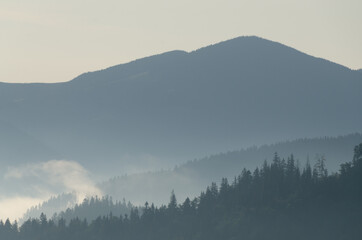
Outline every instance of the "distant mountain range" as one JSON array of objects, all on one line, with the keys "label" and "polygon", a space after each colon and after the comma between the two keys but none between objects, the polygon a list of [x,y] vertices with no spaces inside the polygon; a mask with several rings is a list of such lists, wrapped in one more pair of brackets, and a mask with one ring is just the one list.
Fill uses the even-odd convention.
[{"label": "distant mountain range", "polygon": [[85,73],[69,82],[52,84],[18,84],[0,83],[0,162],[4,165],[53,159],[69,159],[78,161],[92,170],[114,175],[124,173],[133,169],[156,169],[162,166],[169,167],[177,163],[211,154],[253,145],[303,137],[332,136],[357,132],[362,132],[362,112],[360,108],[362,100],[362,74],[323,59],[313,57],[281,44],[256,37],[240,37],[191,52],[173,51],[108,68],[100,71]]}]

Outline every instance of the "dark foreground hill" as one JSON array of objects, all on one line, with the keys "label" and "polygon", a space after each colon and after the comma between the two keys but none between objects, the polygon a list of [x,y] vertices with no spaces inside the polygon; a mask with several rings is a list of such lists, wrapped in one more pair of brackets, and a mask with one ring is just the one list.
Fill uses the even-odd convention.
[{"label": "dark foreground hill", "polygon": [[342,165],[338,174],[328,175],[325,170],[323,160],[318,161],[314,168],[307,164],[302,168],[298,167],[291,156],[285,163],[275,155],[271,164],[266,163],[252,172],[245,170],[230,184],[224,177],[219,187],[214,183],[193,200],[187,199],[182,203],[178,205],[176,195],[172,194],[168,205],[158,208],[146,203],[142,213],[134,208],[129,215],[100,217],[90,223],[77,218],[70,221],[68,227],[62,219],[57,223],[47,220],[45,216],[41,216],[40,220],[33,219],[26,222],[21,226],[19,232],[17,225],[11,225],[9,221],[4,224],[0,224],[0,236],[5,239],[25,239],[30,240],[55,239],[78,239],[113,239],[138,240],[142,239],[157,240],[189,239],[193,240],[272,239],[298,239],[339,240],[343,239],[356,240],[362,237],[362,209],[361,205],[362,195],[362,144],[355,147],[353,161]]},{"label": "dark foreground hill", "polygon": [[[362,78],[360,73],[328,61],[310,56],[278,43],[255,37],[240,37],[191,52],[175,51],[138,60],[99,71],[82,74],[70,82],[53,84],[0,84],[0,124],[12,124],[12,129],[0,127],[1,159],[2,164],[17,163],[63,158],[79,161],[94,170],[115,173],[126,172],[131,168],[146,169],[170,166],[177,162],[246,146],[302,137],[333,136],[361,131],[362,111],[358,110],[362,101]],[[34,152],[24,152],[17,149],[32,149],[34,144]],[[19,139],[16,143],[6,139]]]}]

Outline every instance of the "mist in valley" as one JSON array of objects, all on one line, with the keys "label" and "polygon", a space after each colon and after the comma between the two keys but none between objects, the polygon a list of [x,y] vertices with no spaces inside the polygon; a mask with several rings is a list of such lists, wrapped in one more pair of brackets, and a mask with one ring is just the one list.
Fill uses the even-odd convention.
[{"label": "mist in valley", "polygon": [[1,45],[0,101],[0,239],[8,240],[121,239],[129,240],[148,239],[197,239],[361,239],[362,209],[362,90],[361,47],[362,35],[357,31],[362,5],[356,2],[326,4],[318,0],[312,5],[303,2],[286,4],[278,0],[271,2],[173,2],[119,1],[91,2],[77,1],[20,3],[7,0],[0,4],[0,25],[5,36]]}]

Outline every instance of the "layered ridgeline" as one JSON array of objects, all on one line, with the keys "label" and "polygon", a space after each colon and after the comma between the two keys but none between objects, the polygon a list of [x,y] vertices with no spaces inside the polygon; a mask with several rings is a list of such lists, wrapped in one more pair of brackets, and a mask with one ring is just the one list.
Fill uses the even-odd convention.
[{"label": "layered ridgeline", "polygon": [[112,197],[106,196],[100,198],[96,196],[94,197],[85,198],[81,203],[77,203],[76,195],[72,193],[68,194],[64,194],[54,197],[43,203],[33,207],[27,211],[21,219],[19,219],[19,223],[23,223],[29,219],[34,219],[42,215],[47,216],[54,221],[62,219],[69,223],[73,219],[77,218],[81,219],[85,219],[88,221],[96,220],[95,219],[100,216],[106,216],[111,213],[116,216],[125,215],[129,215],[130,211],[135,207],[129,202],[126,202],[124,198],[122,201],[113,201]]},{"label": "layered ridgeline", "polygon": [[[313,168],[316,161],[325,159],[325,166],[329,173],[337,172],[346,159],[352,159],[353,155],[351,146],[354,146],[362,142],[362,134],[352,134],[347,136],[318,138],[308,139],[301,139],[256,147],[223,153],[188,162],[180,165],[172,170],[155,171],[143,173],[125,175],[113,178],[97,185],[103,194],[111,195],[114,200],[122,201],[123,197],[127,199],[137,206],[144,205],[145,201],[152,202],[158,206],[168,203],[170,193],[173,189],[181,202],[188,197],[195,197],[212,182],[220,183],[221,179],[225,177],[232,179],[240,173],[244,168],[249,169],[254,169],[262,164],[266,160],[271,161],[276,151],[280,158],[286,161],[290,158],[292,153],[296,166],[299,162],[300,167],[304,166],[308,158]],[[53,198],[43,204],[28,210],[22,220],[39,217],[40,213],[45,213],[49,218],[55,213],[65,211],[68,207],[72,208],[76,203],[74,194],[64,196],[74,196],[69,200],[68,198]],[[102,215],[103,216],[109,214],[110,208],[99,208],[96,210],[86,210],[89,212],[93,212],[92,216]],[[94,218],[88,218],[89,221]]]},{"label": "layered ridgeline", "polygon": [[86,73],[69,82],[53,84],[0,84],[0,160],[2,165],[53,159],[65,159],[76,160],[89,169],[113,175],[141,169],[155,169],[172,166],[185,160],[247,146],[303,137],[333,136],[361,131],[362,112],[358,110],[362,101],[362,75],[358,72],[325,60],[313,57],[278,43],[255,37],[240,37],[191,52],[175,51],[130,62],[99,71]]},{"label": "layered ridgeline", "polygon": [[56,222],[47,219],[43,214],[39,220],[34,219],[27,221],[19,228],[16,224],[12,225],[9,221],[0,224],[0,238],[15,240],[71,239],[124,239],[128,240],[139,239],[159,240],[182,239],[214,240],[225,239],[342,239],[356,240],[361,238],[362,209],[361,205],[362,197],[362,144],[355,147],[353,160],[341,166],[339,173],[330,175],[326,171],[323,160],[318,161],[314,169],[308,164],[301,168],[290,158],[285,163],[276,155],[270,164],[266,163],[253,171],[243,170],[241,174],[230,183],[225,177],[219,186],[214,183],[198,196],[192,200],[188,198],[179,205],[176,197],[173,193],[167,206],[155,207],[151,204],[146,203],[142,212],[132,208],[130,215],[118,216],[111,214],[106,217],[100,217],[91,222],[76,218],[67,223],[61,219]]},{"label": "layered ridgeline", "polygon": [[351,146],[355,146],[362,141],[362,134],[352,134],[347,136],[306,139],[301,139],[256,147],[223,153],[218,154],[188,162],[180,165],[172,170],[167,170],[127,175],[116,177],[97,185],[104,193],[112,196],[116,199],[120,199],[125,198],[136,204],[142,204],[147,200],[153,202],[157,205],[164,204],[168,201],[170,192],[173,190],[182,202],[186,197],[192,197],[196,196],[211,182],[219,183],[223,177],[232,179],[240,173],[244,168],[249,169],[254,169],[263,164],[264,160],[271,161],[275,153],[282,159],[286,161],[292,156],[296,164],[303,167],[308,160],[312,166],[317,160],[325,160],[326,169],[329,173],[338,172],[341,164],[345,163],[345,159],[350,159],[354,156]]}]

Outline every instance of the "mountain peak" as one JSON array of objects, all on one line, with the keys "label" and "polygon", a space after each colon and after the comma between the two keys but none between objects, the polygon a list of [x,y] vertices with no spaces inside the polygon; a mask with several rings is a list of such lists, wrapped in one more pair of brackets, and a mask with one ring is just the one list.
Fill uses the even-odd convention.
[{"label": "mountain peak", "polygon": [[276,46],[283,47],[288,47],[280,43],[266,39],[256,36],[240,36],[235,38],[223,41],[203,47],[191,52],[196,52],[202,50],[215,47],[222,48],[237,48],[235,49],[242,48],[253,48],[265,46],[266,47]]},{"label": "mountain peak", "polygon": [[[17,128],[39,140],[48,144],[49,148],[69,159],[78,159],[82,163],[93,162],[93,168],[104,166],[97,159],[111,159],[115,161],[125,155],[156,156],[162,159],[185,159],[247,146],[294,138],[344,134],[359,131],[362,119],[362,112],[355,111],[362,100],[360,92],[362,85],[360,73],[322,59],[313,57],[281,44],[252,36],[237,38],[219,43],[188,53],[181,51],[173,51],[137,60],[99,71],[81,75],[76,81],[54,85],[18,85],[14,87],[4,84],[0,86],[1,119],[12,124]],[[16,135],[14,131],[0,136],[5,149],[10,149],[7,158],[17,154],[7,140]]]},{"label": "mountain peak", "polygon": [[[282,69],[309,68],[313,65],[317,64],[319,68],[327,68],[331,69],[336,67],[344,70],[350,70],[345,67],[327,60],[311,56],[293,48],[274,41],[255,36],[241,36],[228,40],[224,41],[200,48],[190,52],[179,50],[170,51],[142,58],[126,63],[120,64],[104,69],[93,72],[83,74],[74,79],[78,81],[82,79],[86,79],[85,75],[94,74],[118,75],[124,77],[142,73],[140,71],[146,72],[157,69],[168,72],[170,68],[175,69],[184,66],[190,65],[203,67],[202,65],[209,67],[213,65],[218,68],[229,67],[222,62],[231,61],[234,66],[237,65],[239,69],[243,67],[250,71],[250,65],[254,68]],[[99,79],[104,79],[104,76],[96,78]]]}]

